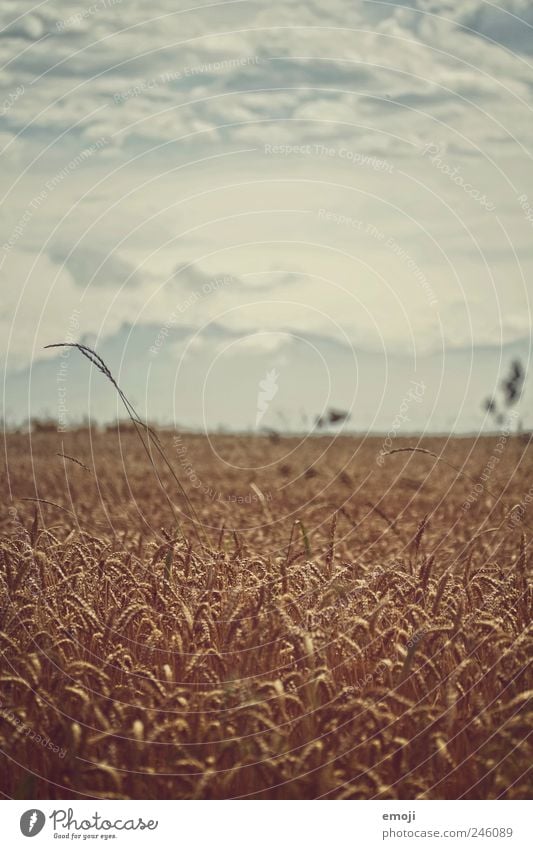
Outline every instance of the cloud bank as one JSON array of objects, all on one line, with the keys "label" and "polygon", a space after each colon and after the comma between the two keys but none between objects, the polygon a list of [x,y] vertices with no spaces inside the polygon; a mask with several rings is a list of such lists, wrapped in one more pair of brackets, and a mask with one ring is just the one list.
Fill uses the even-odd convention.
[{"label": "cloud bank", "polygon": [[[99,345],[123,342],[124,325],[158,336],[163,328],[201,331],[215,324],[230,339],[243,337],[232,357],[278,356],[285,346],[273,343],[279,333],[306,340],[317,337],[387,360],[389,387],[399,357],[416,368],[426,358],[440,358],[444,382],[455,380],[446,363],[450,352],[494,350],[498,363],[517,344],[529,358],[533,187],[531,163],[531,120],[533,11],[526,0],[510,0],[500,7],[478,0],[379,4],[336,0],[325,7],[317,2],[269,3],[234,0],[179,10],[167,0],[147,4],[102,0],[92,3],[46,2],[36,5],[6,0],[0,9],[0,55],[4,85],[0,141],[2,206],[0,345],[7,375],[17,375],[45,356],[42,346],[67,334],[71,315],[79,313],[80,331]],[[330,379],[345,387],[350,370],[339,362]],[[205,349],[197,341],[186,356],[191,370]],[[21,406],[4,399],[4,409],[22,417]],[[180,340],[173,349],[174,368],[181,355]]]}]

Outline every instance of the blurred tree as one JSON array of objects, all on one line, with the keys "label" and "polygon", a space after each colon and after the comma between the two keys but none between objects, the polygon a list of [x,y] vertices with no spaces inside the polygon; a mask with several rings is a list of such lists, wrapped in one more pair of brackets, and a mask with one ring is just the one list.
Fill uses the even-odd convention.
[{"label": "blurred tree", "polygon": [[[515,359],[511,363],[508,375],[500,383],[502,398],[499,403],[497,398],[493,397],[485,399],[483,403],[484,408],[494,419],[497,425],[500,426],[504,424],[506,420],[505,410],[510,410],[519,401],[523,391],[525,378],[525,371],[519,359]],[[517,425],[517,431],[520,432],[521,426],[520,420]]]},{"label": "blurred tree", "polygon": [[317,428],[321,429],[327,425],[336,425],[344,422],[350,419],[350,414],[349,412],[332,408],[329,408],[326,414],[321,416],[316,416],[315,421]]}]

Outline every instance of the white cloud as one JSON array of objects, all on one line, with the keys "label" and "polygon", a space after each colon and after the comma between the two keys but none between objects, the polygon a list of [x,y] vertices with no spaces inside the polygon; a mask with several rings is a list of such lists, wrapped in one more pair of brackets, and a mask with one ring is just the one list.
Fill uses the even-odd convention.
[{"label": "white cloud", "polygon": [[59,244],[51,248],[50,257],[55,264],[64,265],[69,272],[75,284],[81,288],[100,287],[138,286],[141,280],[134,267],[123,259],[111,248],[107,253],[95,247],[78,247],[73,250],[69,245]]},{"label": "white cloud", "polygon": [[[229,334],[253,332],[316,334],[372,350],[418,353],[520,340],[528,333],[532,270],[531,227],[519,197],[533,198],[531,167],[531,3],[511,0],[504,10],[478,0],[437,0],[392,4],[294,2],[290,3],[235,2],[184,12],[169,1],[80,4],[54,0],[41,6],[5,0],[0,9],[0,53],[6,97],[0,146],[6,166],[0,176],[2,229],[14,243],[0,254],[3,305],[0,322],[10,366],[27,364],[44,343],[59,337],[82,297],[82,331],[112,340],[124,325],[159,327],[175,312],[177,328],[216,323]],[[85,148],[101,138],[106,144],[51,191],[42,188]],[[230,275],[234,283],[187,302],[208,280]],[[265,145],[295,146],[294,152],[266,153]],[[495,209],[489,213],[479,200],[483,196]],[[318,215],[321,208],[333,214],[328,221]]]},{"label": "white cloud", "polygon": [[219,345],[219,352],[231,356],[239,356],[272,354],[291,344],[292,340],[290,335],[276,332],[271,332],[264,330],[258,330],[251,334],[239,338],[231,344],[224,342]]}]

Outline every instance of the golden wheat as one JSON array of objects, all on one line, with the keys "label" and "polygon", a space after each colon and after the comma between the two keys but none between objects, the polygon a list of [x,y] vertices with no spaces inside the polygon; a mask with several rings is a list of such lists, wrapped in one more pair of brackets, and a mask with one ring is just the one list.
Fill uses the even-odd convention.
[{"label": "golden wheat", "polygon": [[[15,798],[527,798],[532,687],[530,674],[532,597],[527,533],[508,525],[509,508],[527,487],[528,474],[519,441],[511,444],[490,489],[508,488],[497,502],[482,494],[466,515],[459,510],[470,487],[449,469],[434,469],[426,454],[390,456],[383,470],[374,467],[377,442],[340,439],[326,451],[321,439],[294,446],[291,441],[216,436],[221,455],[238,445],[251,466],[269,464],[258,481],[215,460],[206,439],[183,437],[198,476],[221,493],[251,492],[257,497],[242,505],[189,490],[204,533],[193,535],[188,504],[183,505],[180,528],[168,527],[168,506],[147,474],[145,455],[131,433],[66,433],[59,460],[54,433],[8,434],[0,533],[0,697],[1,791]],[[455,467],[469,454],[482,464],[491,441],[447,443],[446,454]],[[291,449],[291,467],[315,470],[288,487],[285,454]],[[439,440],[426,440],[427,452],[442,453]],[[170,488],[172,476],[162,468],[158,475]]]}]

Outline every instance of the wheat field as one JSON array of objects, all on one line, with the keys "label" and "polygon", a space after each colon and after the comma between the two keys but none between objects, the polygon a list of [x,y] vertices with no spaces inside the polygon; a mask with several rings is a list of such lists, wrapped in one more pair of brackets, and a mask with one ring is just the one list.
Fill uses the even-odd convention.
[{"label": "wheat field", "polygon": [[532,449],[524,437],[511,437],[498,449],[498,438],[395,440],[394,449],[416,445],[430,453],[403,451],[377,461],[383,440],[376,438],[191,435],[160,432],[160,440],[191,502],[181,495],[167,466],[146,453],[133,429],[85,429],[59,434],[53,429],[5,435],[0,526],[0,749],[0,789],[6,798],[184,799],[249,798],[260,799],[527,799],[531,758],[531,621],[530,544],[533,515],[529,499]]}]

